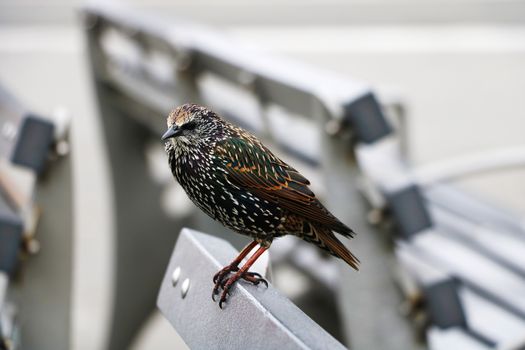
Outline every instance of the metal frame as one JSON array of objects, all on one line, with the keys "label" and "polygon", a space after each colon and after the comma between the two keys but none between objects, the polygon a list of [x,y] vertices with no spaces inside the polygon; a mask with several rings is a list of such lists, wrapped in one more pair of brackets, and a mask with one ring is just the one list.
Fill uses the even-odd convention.
[{"label": "metal frame", "polygon": [[[345,331],[357,348],[378,348],[388,344],[391,349],[410,349],[413,345],[409,329],[397,311],[398,298],[393,288],[383,288],[383,298],[376,298],[368,291],[376,285],[391,285],[390,273],[384,268],[389,264],[382,242],[369,226],[361,224],[369,209],[361,200],[355,179],[360,173],[352,156],[352,144],[356,142],[373,143],[378,139],[391,134],[391,129],[368,85],[309,67],[247,51],[205,29],[183,23],[168,23],[129,11],[124,8],[90,7],[83,10],[93,70],[111,159],[117,202],[117,212],[124,212],[127,205],[121,198],[129,198],[129,190],[121,189],[120,179],[125,176],[130,182],[130,163],[124,164],[116,153],[125,148],[126,139],[117,141],[123,133],[121,125],[141,123],[155,135],[160,135],[164,126],[164,117],[169,109],[182,101],[204,102],[198,86],[199,80],[204,74],[211,74],[255,96],[264,126],[265,112],[270,105],[277,105],[289,112],[312,121],[320,134],[323,157],[314,161],[324,172],[328,204],[343,220],[357,226],[360,238],[353,242],[353,250],[357,246],[358,255],[372,257],[376,261],[363,264],[363,278],[348,271],[343,271],[344,281],[339,297],[343,312]],[[128,345],[122,328],[137,330],[139,320],[130,314],[131,301],[126,301],[126,307],[115,307],[111,348],[122,348]],[[145,230],[129,226],[122,230],[121,218],[117,224],[118,258],[117,276],[122,276],[119,266],[131,263],[120,258],[125,249],[119,242],[129,245],[145,241],[137,238]],[[104,46],[103,40],[104,34],[118,32],[137,55],[138,59],[130,60],[111,51],[116,45]],[[159,78],[148,61],[156,52],[167,57],[171,74]],[[128,290],[136,281],[136,277],[128,282],[121,280],[117,283],[116,302],[123,304]],[[156,224],[156,237],[164,237],[164,219],[149,217],[147,222]],[[233,110],[217,108],[226,115],[241,123],[247,117]],[[271,131],[264,128],[254,131],[270,137],[270,141],[283,146],[283,141],[272,137]],[[116,128],[116,108],[136,121],[122,120]],[[382,317],[380,322],[375,318],[365,321],[353,315],[361,312]],[[300,152],[301,147],[295,147],[296,158],[309,157]],[[378,332],[385,334],[384,340],[369,335]],[[355,137],[345,138],[346,130],[353,130]],[[384,323],[395,324],[397,328],[383,327]],[[122,324],[131,322],[135,323],[131,328]],[[155,256],[164,256],[165,248]],[[136,143],[127,147],[138,149]],[[119,316],[126,312],[125,321]],[[142,307],[133,302],[133,308]],[[126,140],[132,139],[127,132]],[[154,246],[162,247],[157,241]]]},{"label": "metal frame", "polygon": [[[206,29],[185,23],[168,23],[118,7],[90,7],[83,11],[96,85],[104,116],[103,120],[115,174],[118,211],[124,213],[132,186],[124,187],[119,180],[124,176],[129,177],[131,165],[122,163],[123,153],[140,148],[136,143],[117,135],[132,123],[142,138],[148,133],[160,135],[164,126],[164,116],[172,106],[187,101],[203,103],[210,101],[200,85],[205,76],[213,76],[256,100],[249,115],[259,119],[258,123],[247,117],[246,108],[213,102],[212,106],[226,116],[256,132],[280,147],[282,151],[321,171],[324,179],[328,206],[345,222],[351,223],[360,235],[351,245],[358,255],[367,256],[360,274],[354,274],[346,269],[341,269],[342,283],[338,291],[345,322],[345,332],[352,338],[352,346],[358,349],[378,348],[403,349],[414,347],[410,332],[397,311],[398,298],[391,286],[390,273],[386,267],[391,265],[391,259],[380,238],[362,218],[370,217],[370,204],[376,213],[389,206],[394,218],[407,237],[412,237],[441,223],[432,206],[450,207],[463,219],[474,221],[483,213],[484,220],[492,222],[499,229],[521,236],[523,232],[522,223],[497,208],[483,205],[449,186],[427,187],[432,180],[454,175],[456,169],[447,168],[441,173],[423,169],[412,171],[404,160],[402,130],[394,133],[389,120],[381,107],[367,84],[340,77],[314,68],[242,49],[237,44]],[[314,157],[299,145],[291,145],[282,137],[272,132],[267,110],[276,105],[303,120],[312,122],[319,136],[320,150]],[[117,241],[140,242],[140,229],[129,226],[123,230],[118,223]],[[118,53],[117,45],[104,43],[112,35],[119,39],[132,55]],[[448,235],[461,230],[460,220],[452,220],[443,226]],[[365,321],[355,316],[363,313],[382,316]],[[118,342],[109,343],[119,349],[127,345],[124,334]],[[370,289],[381,289],[381,299],[370,293]],[[452,208],[458,198],[467,207]],[[124,292],[116,292],[116,301],[121,303]],[[402,111],[401,106],[390,106],[392,110]],[[127,260],[118,258],[118,264],[123,266]],[[375,336],[379,331],[385,335],[382,339]],[[518,162],[522,162],[522,153],[518,153]],[[412,209],[417,209],[420,215],[413,215]],[[120,313],[117,306],[114,323]],[[468,172],[473,169],[463,169],[457,173]],[[380,215],[377,221],[385,221]],[[159,73],[160,65],[165,69]],[[509,160],[516,163],[515,157]]]},{"label": "metal frame", "polygon": [[[407,349],[413,347],[410,331],[397,311],[398,298],[393,288],[382,288],[383,298],[375,298],[369,291],[375,285],[390,285],[390,274],[385,268],[389,263],[382,243],[370,227],[362,222],[368,211],[367,205],[358,199],[360,194],[355,180],[360,174],[352,154],[352,144],[356,142],[371,144],[391,134],[391,129],[367,84],[342,78],[323,71],[237,48],[235,44],[204,29],[186,24],[168,23],[137,14],[123,8],[91,7],[84,10],[84,16],[96,85],[104,116],[103,120],[114,173],[123,165],[119,157],[111,154],[126,147],[115,141],[116,133],[122,134],[122,130],[115,126],[115,109],[119,109],[159,136],[164,126],[164,116],[170,107],[182,101],[203,102],[198,86],[199,78],[206,74],[213,74],[256,97],[264,121],[267,106],[278,105],[293,113],[314,122],[321,138],[322,158],[311,163],[318,164],[324,171],[328,203],[343,220],[356,226],[361,237],[352,244],[362,256],[372,257],[376,261],[363,264],[363,278],[343,270],[344,282],[339,294],[342,307],[346,330],[356,348],[378,348],[387,344],[391,348]],[[115,30],[138,51],[139,59],[130,61],[111,52],[111,47],[103,47],[103,34]],[[156,52],[166,56],[173,74],[159,78],[146,62]],[[122,231],[119,222],[116,236],[130,244],[140,233],[134,226]],[[127,204],[123,201],[125,190],[119,190],[121,176],[113,175],[117,193],[117,210],[122,212]],[[121,333],[115,328],[130,321],[129,308],[125,308],[127,316],[124,322],[116,307],[113,334]],[[376,318],[365,321],[353,316],[361,312],[383,316],[380,323]],[[121,341],[110,340],[110,348],[121,348],[127,345],[124,336],[116,335]],[[238,121],[243,121],[243,115],[231,110],[221,110],[224,114]],[[126,298],[118,286],[115,298],[117,303]],[[382,340],[369,334],[380,332],[390,332]],[[264,135],[273,135],[268,129],[254,131]],[[345,138],[346,130],[353,130],[354,138]],[[385,328],[383,323],[395,324],[398,329]],[[132,282],[121,281],[117,284],[131,286]],[[273,138],[272,142],[282,145],[282,140]],[[128,179],[133,172],[126,169],[125,174]],[[109,99],[113,101],[113,107],[107,107]],[[118,257],[118,266],[126,264]],[[161,223],[150,218],[148,222]]]},{"label": "metal frame", "polygon": [[[66,348],[70,347],[70,332],[72,260],[72,228],[71,165],[66,150],[68,123],[66,119],[38,117],[32,114],[2,87],[0,87],[0,150],[0,241],[0,274],[5,281],[0,285],[0,317],[2,321],[0,336],[4,336],[9,349],[16,349],[19,345],[25,349],[45,349]],[[26,255],[26,259],[19,258]]]}]

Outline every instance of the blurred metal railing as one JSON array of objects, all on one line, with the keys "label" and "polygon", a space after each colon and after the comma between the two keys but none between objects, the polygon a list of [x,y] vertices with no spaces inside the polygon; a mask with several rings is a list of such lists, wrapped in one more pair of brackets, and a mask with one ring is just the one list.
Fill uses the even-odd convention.
[{"label": "blurred metal railing", "polygon": [[[116,209],[122,221],[117,224],[118,257],[117,276],[124,276],[119,270],[133,262],[125,251],[133,242],[142,248],[145,244],[160,247],[162,242],[140,237],[145,231],[124,223],[131,217],[125,214],[130,201],[131,183],[139,183],[130,179],[139,166],[122,160],[138,149],[136,138],[127,131],[130,125],[141,125],[158,136],[164,128],[166,115],[170,108],[184,102],[206,103],[227,117],[265,137],[307,167],[317,167],[324,174],[327,204],[345,221],[355,226],[361,237],[354,242],[358,254],[364,258],[363,270],[359,277],[343,272],[343,288],[338,292],[345,326],[345,334],[351,337],[354,348],[379,348],[388,345],[392,349],[407,349],[413,347],[409,331],[397,311],[398,298],[393,288],[380,288],[381,298],[370,292],[378,285],[391,286],[387,257],[379,239],[364,221],[368,210],[366,203],[362,201],[356,183],[359,171],[353,158],[353,144],[358,143],[371,144],[392,133],[391,123],[387,121],[380,106],[368,85],[313,68],[248,51],[208,30],[185,23],[169,23],[124,9],[105,7],[89,7],[83,12],[94,74],[113,171],[113,177],[116,188]],[[131,317],[130,310],[138,305],[130,299],[143,299],[144,295],[134,297],[126,296],[128,288],[141,278],[135,271],[133,279],[125,281],[118,277],[111,348],[123,348],[129,343],[124,334],[137,329],[146,313],[144,309]],[[296,124],[291,128],[276,130],[275,125],[282,119],[272,117],[276,109],[282,118],[291,117]],[[294,130],[305,123],[305,134],[291,136]],[[151,219],[161,233],[168,231],[158,221]],[[168,234],[173,238],[174,229],[172,224]],[[127,188],[120,183],[125,176]],[[372,335],[380,333],[386,336],[379,338]],[[306,134],[311,142],[303,142]],[[354,315],[370,315],[365,319]],[[138,186],[144,191],[144,181]],[[141,208],[150,207],[142,203]]]},{"label": "blurred metal railing", "polygon": [[[397,240],[396,252],[406,272],[410,274],[423,289],[409,296],[409,300],[418,301],[424,295],[433,327],[427,332],[430,348],[443,349],[456,341],[459,347],[463,339],[468,339],[468,348],[505,347],[509,343],[522,343],[525,330],[525,322],[522,298],[516,297],[525,291],[525,275],[523,253],[525,249],[525,228],[520,217],[470,196],[459,190],[436,181],[451,175],[471,174],[485,169],[479,161],[470,162],[470,167],[463,162],[457,166],[429,167],[425,170],[407,169],[401,166],[403,159],[392,144],[385,142],[371,147],[364,146],[357,150],[361,167],[376,191],[382,193],[387,203],[374,203],[377,211],[387,204],[390,212],[396,221],[400,235]],[[483,159],[483,165],[509,165],[524,164],[523,152],[512,152],[507,161]],[[496,326],[493,319],[499,319]]]},{"label": "blurred metal railing", "polygon": [[0,85],[0,349],[43,349],[66,348],[70,346],[70,309],[72,224],[71,199],[71,176],[67,140],[68,120],[57,115],[49,120],[32,114]]},{"label": "blurred metal railing", "polygon": [[[502,273],[514,268],[504,285],[517,287],[521,291],[522,277],[515,273],[522,269],[485,242],[478,242],[476,250],[468,230],[486,223],[519,246],[523,236],[523,227],[519,219],[497,208],[485,205],[452,187],[418,182],[403,154],[403,116],[395,113],[404,110],[396,101],[380,104],[367,84],[338,76],[310,67],[250,51],[204,28],[183,22],[170,23],[118,7],[91,7],[83,11],[95,81],[103,118],[117,196],[118,240],[120,249],[117,270],[134,261],[133,246],[156,248],[167,254],[164,243],[173,238],[174,227],[150,210],[148,221],[155,229],[129,221],[134,209],[130,207],[130,193],[138,190],[149,199],[140,199],[141,207],[158,208],[151,193],[159,193],[144,183],[144,160],[129,153],[138,152],[144,144],[136,141],[163,132],[166,113],[175,105],[185,102],[196,102],[206,104],[278,146],[288,157],[294,157],[305,169],[312,168],[321,173],[325,184],[321,194],[335,214],[355,228],[360,236],[352,242],[352,249],[364,260],[360,275],[342,268],[338,296],[347,335],[355,349],[409,349],[417,346],[398,311],[399,298],[391,285],[392,259],[376,231],[365,220],[382,225],[393,218],[402,237],[394,249],[404,266],[394,269],[418,284],[413,301],[418,301],[425,290],[434,326],[428,333],[431,347],[439,348],[448,337],[442,329],[451,328],[473,346],[498,346],[508,340],[524,320],[517,320],[505,337],[488,332],[477,309],[457,309],[473,301],[471,290],[478,296],[478,305],[494,306],[502,319],[513,313],[513,317],[522,318],[516,311],[522,302],[498,290],[491,278],[475,278],[475,263],[482,261]],[[144,308],[130,317],[130,305],[137,306],[125,292],[142,276],[151,282],[145,270],[141,276],[124,278],[125,273],[118,273],[114,327],[110,348],[124,348],[148,310]],[[456,257],[434,256],[441,243],[456,250],[460,259],[476,256],[461,272]],[[464,298],[450,298],[452,309],[432,307],[432,303],[454,294],[469,295]],[[431,289],[435,281],[451,278],[458,282]],[[145,230],[158,232],[158,242],[144,237]],[[426,283],[430,271],[437,269],[439,278]],[[459,315],[451,321],[441,322],[440,316]],[[495,292],[501,299],[489,298]],[[126,321],[120,317],[125,310]],[[514,306],[505,309],[507,302]]]}]

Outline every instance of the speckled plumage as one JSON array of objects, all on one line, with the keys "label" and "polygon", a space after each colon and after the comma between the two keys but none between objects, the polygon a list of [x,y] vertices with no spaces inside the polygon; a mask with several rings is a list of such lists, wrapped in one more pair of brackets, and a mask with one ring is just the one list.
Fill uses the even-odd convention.
[{"label": "speckled plumage", "polygon": [[242,129],[226,121],[207,108],[191,104],[186,104],[173,110],[168,117],[168,127],[176,136],[165,135],[165,147],[172,173],[194,203],[209,216],[236,232],[253,237],[261,246],[268,247],[275,238],[288,234],[295,235],[322,248],[357,269],[358,261],[335,236],[334,231],[348,237],[353,237],[353,231],[332,215],[316,198],[314,194],[308,187],[309,181],[296,170],[277,157],[254,136]]}]

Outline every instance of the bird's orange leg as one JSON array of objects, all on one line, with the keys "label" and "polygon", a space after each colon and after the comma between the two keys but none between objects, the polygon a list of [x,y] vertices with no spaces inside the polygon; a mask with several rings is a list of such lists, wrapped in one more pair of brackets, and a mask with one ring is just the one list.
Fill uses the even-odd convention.
[{"label": "bird's orange leg", "polygon": [[258,249],[238,271],[223,284],[220,285],[223,289],[219,303],[219,306],[222,310],[222,305],[226,300],[230,290],[231,286],[241,278],[251,282],[257,285],[262,281],[267,287],[267,283],[258,273],[248,272],[248,270],[255,262],[269,247],[261,246]]},{"label": "bird's orange leg", "polygon": [[215,285],[212,295],[212,300],[214,297],[219,292],[219,288],[225,276],[227,276],[230,272],[235,271],[239,271],[238,266],[241,262],[248,254],[258,243],[255,240],[243,248],[239,254],[230,264],[219,271],[215,274],[213,278],[213,282]]}]

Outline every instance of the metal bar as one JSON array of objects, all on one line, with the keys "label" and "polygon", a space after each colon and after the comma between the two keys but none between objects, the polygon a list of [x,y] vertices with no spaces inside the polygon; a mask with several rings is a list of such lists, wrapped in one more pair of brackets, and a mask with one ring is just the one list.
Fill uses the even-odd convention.
[{"label": "metal bar", "polygon": [[201,349],[221,348],[240,349],[345,349],[343,346],[270,285],[269,287],[248,285],[241,282],[236,284],[223,310],[211,299],[212,277],[216,271],[229,263],[237,254],[236,250],[224,240],[188,229],[182,229],[162,282],[157,302],[159,308],[190,348]]},{"label": "metal bar", "polygon": [[[400,298],[393,286],[391,274],[392,258],[391,253],[373,227],[362,219],[367,216],[368,207],[364,201],[358,199],[360,195],[356,180],[361,174],[353,159],[347,156],[347,147],[343,140],[325,135],[323,143],[323,163],[324,175],[327,186],[327,192],[328,206],[336,216],[344,222],[351,223],[353,229],[358,233],[358,237],[351,241],[344,240],[348,247],[358,255],[363,260],[358,273],[344,266],[340,266],[341,286],[337,292],[338,301],[341,306],[344,330],[353,349],[391,349],[400,350],[417,349],[408,320],[399,313]],[[383,335],[378,338],[377,334]]]},{"label": "metal bar", "polygon": [[[463,276],[452,269],[445,267],[427,254],[406,243],[401,243],[398,252],[398,256],[411,272],[422,287],[438,284],[442,281],[451,279],[460,287],[459,291],[462,307],[466,311],[467,327],[463,327],[463,331],[480,340],[489,339],[500,345],[502,340],[514,339],[525,331],[525,319],[522,312],[514,305],[508,302],[508,298],[503,298],[486,286],[486,278],[475,279]],[[442,323],[436,325],[444,328]],[[450,315],[442,315],[447,319]],[[479,270],[483,270],[481,264]],[[486,316],[489,311],[490,317]],[[450,306],[451,302],[446,303]]]},{"label": "metal bar", "polygon": [[[502,285],[494,286],[486,279],[473,278],[474,274],[465,274],[443,261],[437,258],[428,252],[417,248],[411,244],[403,243],[399,245],[397,253],[399,257],[423,285],[431,283],[435,280],[444,278],[448,276],[460,281],[462,285],[482,297],[497,305],[503,310],[525,320],[525,312],[523,307],[519,305],[520,299],[513,297],[509,298],[508,288]],[[514,280],[514,284],[522,282],[519,280]]]},{"label": "metal bar", "polygon": [[[185,53],[191,63],[189,68],[195,76],[207,71],[229,81],[242,85],[246,85],[246,76],[250,77],[250,84],[254,85],[257,94],[265,100],[282,106],[294,113],[307,117],[313,117],[310,100],[317,99],[330,111],[331,117],[343,117],[343,106],[370,93],[370,88],[368,84],[354,80],[342,78],[334,74],[309,66],[274,58],[260,53],[235,48],[236,44],[199,27],[182,24],[170,24],[156,20],[154,24],[146,21],[144,17],[138,17],[135,13],[124,8],[96,7],[87,7],[85,12],[90,21],[97,23],[95,41],[99,40],[104,28],[113,28],[119,30],[129,37],[129,32],[138,33],[134,35],[133,40],[138,41],[150,38],[169,44],[172,51]],[[97,44],[99,51],[97,60],[99,68],[95,70],[95,74],[118,86],[123,82],[114,76],[106,74],[107,68],[104,63],[108,58],[103,50]],[[150,76],[143,79],[143,83],[147,84],[155,78]],[[143,71],[136,66],[132,71]]]},{"label": "metal bar", "polygon": [[420,167],[413,170],[414,176],[419,184],[427,186],[436,183],[450,181],[455,179],[493,171],[500,171],[508,168],[525,167],[525,147],[521,146],[514,147],[473,154],[460,156]]},{"label": "metal bar", "polygon": [[[115,277],[112,302],[110,339],[107,348],[112,349],[127,349],[146,318],[155,307],[155,297],[171,247],[182,224],[187,223],[187,217],[177,221],[168,219],[163,211],[159,200],[162,189],[153,182],[148,172],[144,151],[146,142],[150,140],[151,132],[135,120],[128,118],[106,92],[108,87],[102,84],[97,84],[97,94],[101,116],[105,116],[102,120],[110,164],[112,164],[111,173],[115,202],[113,207],[115,219],[115,245],[116,249],[114,260]],[[141,288],[136,287],[140,280]],[[155,233],[153,239],[150,233]]]},{"label": "metal bar", "polygon": [[521,216],[506,209],[503,209],[474,196],[449,185],[435,185],[425,189],[424,194],[425,198],[433,205],[434,205],[472,222],[492,228],[501,228],[503,233],[510,233],[524,240],[525,236],[525,222]]},{"label": "metal bar", "polygon": [[[525,250],[525,242],[523,238],[516,235],[509,234],[499,227],[497,230],[488,228],[465,219],[465,218],[447,211],[430,203],[429,206],[431,215],[435,218],[436,227],[438,232],[450,239],[461,243],[473,250],[492,260],[506,269],[520,276],[525,280],[525,256],[522,255]],[[497,236],[497,241],[493,238]],[[513,249],[508,249],[508,247],[513,247]]]}]

